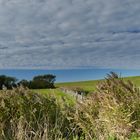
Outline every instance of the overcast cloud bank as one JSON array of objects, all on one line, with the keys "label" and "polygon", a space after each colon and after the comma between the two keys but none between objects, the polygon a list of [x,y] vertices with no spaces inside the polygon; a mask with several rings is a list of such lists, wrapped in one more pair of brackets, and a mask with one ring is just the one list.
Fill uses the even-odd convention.
[{"label": "overcast cloud bank", "polygon": [[90,0],[0,0],[0,68],[26,68],[53,69],[84,68],[116,68],[139,69],[140,67],[140,4],[139,0]]}]

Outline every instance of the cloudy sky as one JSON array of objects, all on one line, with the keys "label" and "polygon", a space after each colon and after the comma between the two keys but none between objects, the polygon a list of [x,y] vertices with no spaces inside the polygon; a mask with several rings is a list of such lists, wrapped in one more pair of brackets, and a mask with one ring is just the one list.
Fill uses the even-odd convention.
[{"label": "cloudy sky", "polygon": [[0,69],[18,68],[33,69],[35,68],[40,69],[55,69],[86,68],[106,68],[135,69],[140,69],[140,0],[0,0]]}]

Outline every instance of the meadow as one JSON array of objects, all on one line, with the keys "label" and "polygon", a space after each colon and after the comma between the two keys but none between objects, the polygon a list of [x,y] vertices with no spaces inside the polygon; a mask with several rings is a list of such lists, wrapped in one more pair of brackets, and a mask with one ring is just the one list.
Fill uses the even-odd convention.
[{"label": "meadow", "polygon": [[140,98],[139,81],[140,77],[119,78],[115,73],[112,73],[107,76],[105,80],[98,81],[94,81],[71,83],[66,83],[56,84],[58,88],[59,86],[66,87],[81,86],[81,88],[88,89],[90,90],[91,94],[86,95],[81,101],[77,100],[70,95],[63,93],[59,88],[53,89],[48,89],[30,90],[21,86],[17,88],[10,90],[4,90],[0,91],[0,140],[130,140],[140,140]]},{"label": "meadow", "polygon": [[[100,82],[104,80],[103,79],[99,80],[86,81],[72,82],[58,83],[54,86],[59,87],[67,87],[68,88],[79,87],[90,92],[91,90],[91,92],[95,90],[96,90],[96,85],[100,83]],[[133,77],[127,77],[123,78],[124,81],[128,81],[129,80],[133,82],[135,86],[136,85],[138,87],[140,87],[140,76],[137,76]]]}]

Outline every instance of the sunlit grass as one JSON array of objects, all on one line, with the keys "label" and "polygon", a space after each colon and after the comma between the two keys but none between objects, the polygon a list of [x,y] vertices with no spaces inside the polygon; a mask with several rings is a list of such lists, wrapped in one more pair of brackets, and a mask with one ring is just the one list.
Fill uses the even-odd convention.
[{"label": "sunlit grass", "polygon": [[[79,87],[84,89],[85,90],[90,92],[91,91],[95,91],[96,87],[96,85],[100,82],[104,80],[93,80],[91,81],[86,81],[72,82],[58,83],[57,82],[56,87]],[[133,77],[129,77],[123,78],[125,81],[130,80],[137,86],[140,87],[140,76],[137,76]]]},{"label": "sunlit grass", "polygon": [[96,87],[96,86],[100,81],[101,80],[96,80],[94,81],[89,81],[75,82],[70,82],[66,83],[68,82],[64,83],[58,83],[57,82],[56,87],[79,87],[87,91],[94,91]]},{"label": "sunlit grass", "polygon": [[32,92],[37,93],[44,95],[47,95],[54,96],[58,99],[65,98],[66,101],[67,99],[67,102],[71,103],[69,104],[73,104],[77,101],[76,100],[72,95],[68,94],[65,93],[58,88],[54,89],[35,89],[30,91],[34,91]]}]

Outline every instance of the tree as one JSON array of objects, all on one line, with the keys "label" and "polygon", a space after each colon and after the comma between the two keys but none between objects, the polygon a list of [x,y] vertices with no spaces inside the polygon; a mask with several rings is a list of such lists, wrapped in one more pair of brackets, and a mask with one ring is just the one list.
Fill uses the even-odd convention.
[{"label": "tree", "polygon": [[25,87],[29,87],[30,82],[24,79],[20,81],[20,83],[19,81],[17,85],[20,86],[21,85]]},{"label": "tree", "polygon": [[55,88],[54,84],[56,76],[51,74],[45,74],[47,75],[43,75],[35,76],[31,82],[30,83],[30,88],[36,89],[51,88]]},{"label": "tree", "polygon": [[0,88],[1,90],[3,86],[5,86],[9,89],[10,89],[14,86],[16,86],[16,81],[18,80],[14,77],[7,76],[3,75],[0,75]]},{"label": "tree", "polygon": [[20,85],[24,85],[22,86],[27,87],[31,89],[40,89],[51,88],[55,88],[54,84],[56,76],[51,74],[45,74],[47,75],[43,75],[35,76],[32,81],[24,80],[24,79],[20,81],[17,84],[17,79],[14,77],[7,76],[3,75],[0,75],[0,88],[1,90],[4,86],[8,89],[11,89],[12,87],[16,87]]}]

